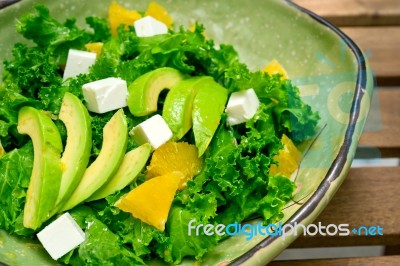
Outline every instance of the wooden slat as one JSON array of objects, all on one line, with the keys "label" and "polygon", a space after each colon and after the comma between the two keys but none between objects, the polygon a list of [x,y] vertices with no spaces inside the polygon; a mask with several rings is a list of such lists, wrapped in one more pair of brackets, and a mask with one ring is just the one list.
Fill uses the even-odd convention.
[{"label": "wooden slat", "polygon": [[400,245],[400,211],[399,206],[400,176],[400,167],[384,167],[380,168],[361,168],[351,169],[349,175],[344,182],[325,210],[313,223],[316,224],[320,221],[322,225],[347,223],[351,229],[361,226],[381,226],[383,229],[383,236],[360,236],[353,234],[346,236],[312,236],[300,237],[289,247],[323,247],[346,246],[371,245],[389,245],[393,246]]},{"label": "wooden slat", "polygon": [[400,256],[381,256],[377,257],[370,257],[354,258],[332,259],[325,259],[307,260],[301,261],[297,260],[293,261],[274,261],[268,264],[268,266],[288,266],[286,265],[295,266],[318,266],[322,265],[327,266],[374,266],[378,265],[381,266],[398,266],[400,261]]},{"label": "wooden slat", "polygon": [[385,249],[385,255],[400,255],[400,245],[396,245],[398,246],[386,246]]},{"label": "wooden slat", "polygon": [[399,104],[400,96],[400,88],[395,88],[391,89],[380,89],[375,92],[379,98],[379,110],[371,110],[371,116],[376,116],[378,111],[378,117],[373,118],[379,120],[379,112],[381,121],[375,121],[377,127],[381,126],[381,129],[377,131],[364,132],[361,137],[359,145],[362,147],[375,147],[379,149],[384,157],[389,157],[400,156],[400,102]]},{"label": "wooden slat", "polygon": [[320,0],[294,0],[294,2],[322,16],[333,23],[339,26],[349,26],[394,25],[400,25],[400,2],[396,0]]},{"label": "wooden slat", "polygon": [[400,26],[396,27],[345,27],[341,28],[348,36],[356,42],[365,53],[377,78],[378,85],[382,86],[391,85],[400,85],[400,60],[398,60],[400,37]]},{"label": "wooden slat", "polygon": [[[338,26],[358,44],[367,55],[377,78],[378,85],[388,86],[400,85],[400,60],[397,60],[398,48],[400,41],[400,0],[337,0],[333,1],[329,0],[294,0],[294,2],[308,9],[325,18]],[[383,27],[375,27],[379,25]]]}]

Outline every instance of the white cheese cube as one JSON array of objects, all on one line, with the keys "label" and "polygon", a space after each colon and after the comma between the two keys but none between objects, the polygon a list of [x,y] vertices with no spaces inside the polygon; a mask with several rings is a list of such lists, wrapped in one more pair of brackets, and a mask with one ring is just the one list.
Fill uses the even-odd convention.
[{"label": "white cheese cube", "polygon": [[228,116],[227,120],[228,124],[232,125],[236,125],[247,121],[251,119],[255,114],[260,104],[259,100],[254,90],[252,88],[250,89],[232,93],[230,97],[226,108],[226,112]]},{"label": "white cheese cube", "polygon": [[169,127],[165,121],[161,116],[157,114],[146,120],[138,125],[132,129],[130,133],[135,140],[139,144],[150,143],[155,150],[157,148],[168,141],[172,138],[173,134]]},{"label": "white cheese cube", "polygon": [[139,37],[150,37],[155,35],[164,34],[168,33],[168,29],[166,25],[163,23],[150,16],[146,16],[140,19],[139,19],[134,22],[134,26],[136,34]]},{"label": "white cheese cube", "polygon": [[95,63],[96,59],[96,53],[89,52],[71,49],[69,49],[67,60],[63,76],[63,80],[66,80],[67,78],[74,77],[80,74],[84,74],[89,73],[89,68]]},{"label": "white cheese cube", "polygon": [[58,218],[53,222],[47,226],[41,231],[37,235],[38,239],[49,254],[55,261],[72,250],[82,243],[85,239],[85,234],[69,213],[65,213]]},{"label": "white cheese cube", "polygon": [[87,103],[87,107],[89,111],[99,113],[103,113],[122,108],[127,106],[127,101],[126,103],[128,92],[127,85],[126,81],[119,78],[110,77],[105,79],[99,80],[93,82],[87,83],[82,86],[83,92],[84,97]]}]

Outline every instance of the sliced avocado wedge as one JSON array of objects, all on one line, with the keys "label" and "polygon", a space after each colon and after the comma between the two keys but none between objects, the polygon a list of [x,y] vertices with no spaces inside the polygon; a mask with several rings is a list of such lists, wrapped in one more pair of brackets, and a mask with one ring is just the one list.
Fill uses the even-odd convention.
[{"label": "sliced avocado wedge", "polygon": [[55,204],[60,186],[62,173],[60,158],[63,147],[59,132],[55,124],[47,114],[32,107],[22,107],[19,112],[18,119],[18,125],[17,129],[20,134],[26,134],[30,136],[32,140],[34,149],[34,157],[33,168],[27,192],[24,210],[23,224],[25,228],[38,229],[50,216]]},{"label": "sliced avocado wedge", "polygon": [[221,116],[223,114],[228,96],[228,91],[223,87],[213,80],[207,79],[202,82],[197,84],[197,93],[194,100],[192,113],[193,127],[193,131],[196,145],[199,150],[199,157],[203,154],[207,148],[220,122]]},{"label": "sliced avocado wedge", "polygon": [[192,114],[193,102],[195,97],[197,93],[197,85],[207,81],[211,82],[213,78],[206,76],[199,77],[194,77],[182,80],[172,87],[166,98],[164,103],[162,115],[164,119],[173,133],[174,134],[173,139],[178,140],[182,138],[190,129],[192,126]]},{"label": "sliced avocado wedge", "polygon": [[125,155],[123,160],[118,170],[112,178],[91,196],[87,201],[91,201],[100,199],[108,196],[122,189],[134,181],[135,179],[145,166],[152,151],[152,146],[148,143],[146,143],[132,150]]},{"label": "sliced avocado wedge", "polygon": [[61,160],[62,166],[64,171],[62,175],[61,184],[56,204],[56,210],[64,204],[78,185],[87,167],[91,153],[92,141],[91,119],[87,109],[78,97],[68,92],[64,95],[59,115],[59,119],[63,122],[66,127],[67,133],[67,140]]},{"label": "sliced avocado wedge", "polygon": [[184,79],[184,75],[177,70],[172,68],[167,67],[163,67],[149,72],[143,75],[136,79],[133,83],[129,85],[128,89],[128,93],[127,104],[131,113],[136,116],[143,116],[148,115],[157,111],[157,103],[160,92],[165,89],[169,89],[175,85],[178,82]]},{"label": "sliced avocado wedge", "polygon": [[61,211],[65,211],[70,209],[89,198],[92,194],[106,183],[115,173],[120,165],[126,150],[128,134],[127,121],[122,109],[119,109],[113,116],[103,129],[103,141],[101,150],[98,156],[95,160],[86,170],[79,184],[72,194],[68,201],[62,206]]}]

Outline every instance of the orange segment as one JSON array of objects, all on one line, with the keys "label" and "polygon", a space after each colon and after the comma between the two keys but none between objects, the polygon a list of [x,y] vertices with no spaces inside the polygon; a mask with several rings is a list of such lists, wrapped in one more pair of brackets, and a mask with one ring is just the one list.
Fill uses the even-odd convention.
[{"label": "orange segment", "polygon": [[178,172],[174,172],[153,178],[143,183],[128,193],[122,196],[114,205],[123,211],[131,213],[135,217],[146,223],[155,227],[161,231],[164,231],[170,208],[179,184],[181,182],[182,174]]},{"label": "orange segment", "polygon": [[147,168],[147,177],[152,178],[156,176],[167,174],[174,171],[178,171],[182,173],[184,177],[178,189],[182,189],[186,186],[186,182],[191,179],[200,172],[202,164],[202,159],[198,157],[198,150],[196,146],[189,144],[185,142],[168,142],[155,150],[153,154],[151,159],[150,164]]},{"label": "orange segment", "polygon": [[1,143],[1,140],[0,143],[0,157],[2,157],[5,153],[5,151]]},{"label": "orange segment", "polygon": [[114,35],[118,34],[116,30],[118,26],[122,24],[126,25],[130,25],[133,26],[134,21],[135,21],[141,18],[141,16],[137,11],[133,10],[129,10],[124,7],[113,1],[110,5],[108,11],[108,19],[112,34]]},{"label": "orange segment", "polygon": [[195,32],[196,26],[196,24],[192,22],[190,22],[189,27],[188,31],[189,30],[191,32]]},{"label": "orange segment", "polygon": [[103,47],[103,43],[101,42],[98,42],[94,43],[87,43],[85,46],[86,50],[90,52],[96,53],[97,57],[99,57],[101,53]]},{"label": "orange segment", "polygon": [[284,146],[280,151],[274,158],[278,163],[278,165],[273,164],[270,168],[270,175],[275,175],[279,173],[289,178],[293,172],[298,168],[301,156],[301,152],[297,149],[293,142],[286,135],[282,135],[282,142]]},{"label": "orange segment", "polygon": [[275,59],[274,59],[262,70],[265,72],[270,74],[271,75],[276,74],[280,74],[282,75],[282,79],[287,79],[288,77],[288,75],[286,71],[280,63]]},{"label": "orange segment", "polygon": [[169,15],[166,9],[157,3],[155,2],[151,2],[148,6],[148,7],[145,13],[145,16],[151,16],[156,19],[164,23],[168,28],[172,28],[173,20]]}]

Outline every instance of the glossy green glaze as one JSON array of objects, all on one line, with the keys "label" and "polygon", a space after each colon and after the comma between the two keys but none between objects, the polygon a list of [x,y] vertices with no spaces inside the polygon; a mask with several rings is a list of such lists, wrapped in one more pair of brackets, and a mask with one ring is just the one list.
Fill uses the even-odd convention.
[{"label": "glossy green glaze", "polygon": [[[219,43],[233,44],[239,52],[241,60],[247,64],[254,70],[262,68],[271,60],[275,58],[284,66],[293,82],[300,87],[303,98],[321,113],[321,131],[314,143],[304,143],[302,147],[304,151],[308,150],[303,159],[298,173],[292,177],[299,186],[293,199],[303,204],[288,203],[282,223],[286,221],[307,224],[311,223],[326,206],[346,176],[350,166],[368,113],[373,84],[373,78],[369,67],[358,48],[344,36],[340,36],[336,30],[288,3],[276,0],[256,1],[249,5],[248,1],[234,0],[228,2],[212,1],[159,0],[158,2],[167,8],[177,24],[189,25],[197,19],[206,26],[206,35]],[[105,15],[109,0],[102,1],[102,5],[86,1],[71,0],[61,1],[44,0],[40,1],[26,0],[0,11],[0,36],[7,36],[7,42],[0,43],[0,60],[9,57],[12,43],[21,40],[14,32],[14,20],[30,9],[34,3],[46,3],[50,8],[51,12],[61,19],[72,16],[78,18],[78,24],[84,24],[84,17],[91,15]],[[267,239],[259,235],[248,241],[243,237],[232,237],[219,244],[215,250],[206,255],[200,265],[216,265],[223,262],[230,262],[242,256],[238,262],[248,265],[264,265],[287,247],[297,236],[293,236]],[[0,238],[0,261],[17,264],[25,259],[20,256],[21,252],[27,252],[26,257],[40,262],[43,257],[43,251],[17,242],[2,232]],[[142,10],[146,8],[148,1],[138,1],[120,0],[119,2],[127,7]],[[194,261],[186,260],[183,265],[193,265]],[[163,263],[151,262],[155,265]]]}]

